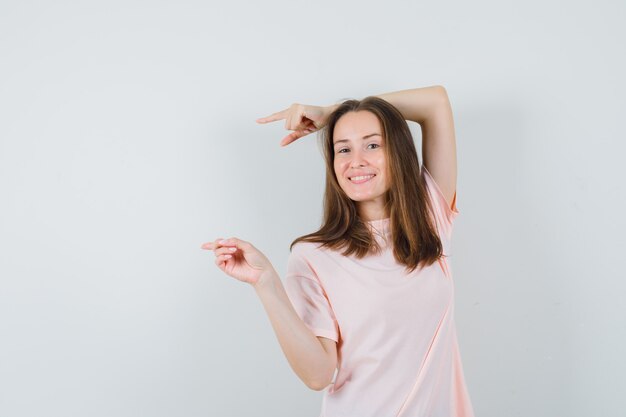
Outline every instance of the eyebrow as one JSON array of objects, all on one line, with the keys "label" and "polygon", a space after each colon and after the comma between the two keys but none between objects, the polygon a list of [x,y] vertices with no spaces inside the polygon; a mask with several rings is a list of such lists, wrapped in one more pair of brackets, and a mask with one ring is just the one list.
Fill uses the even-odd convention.
[{"label": "eyebrow", "polygon": [[[363,141],[364,140],[374,136],[381,136],[382,138],[382,135],[378,133],[372,133],[362,137]],[[347,139],[342,139],[334,142],[333,146],[339,143],[344,142],[349,142],[349,140]]]}]

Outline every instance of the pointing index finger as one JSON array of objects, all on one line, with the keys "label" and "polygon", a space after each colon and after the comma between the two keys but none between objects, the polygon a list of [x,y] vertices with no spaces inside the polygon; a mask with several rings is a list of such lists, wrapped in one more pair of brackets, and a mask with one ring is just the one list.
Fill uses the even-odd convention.
[{"label": "pointing index finger", "polygon": [[278,112],[274,113],[269,116],[263,117],[256,120],[257,123],[264,123],[271,122],[284,119],[285,117],[286,110],[285,110]]},{"label": "pointing index finger", "polygon": [[202,249],[214,250],[217,246],[218,242],[224,238],[219,237],[221,238],[217,238],[215,241],[203,243],[201,246]]}]

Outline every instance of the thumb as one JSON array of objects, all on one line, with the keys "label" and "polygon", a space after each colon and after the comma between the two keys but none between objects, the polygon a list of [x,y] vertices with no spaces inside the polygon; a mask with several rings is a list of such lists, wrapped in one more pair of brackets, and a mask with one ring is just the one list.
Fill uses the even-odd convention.
[{"label": "thumb", "polygon": [[296,131],[286,136],[281,140],[280,144],[281,146],[285,146],[310,133],[310,131],[304,130],[300,131]]},{"label": "thumb", "polygon": [[221,240],[218,243],[225,246],[234,246],[242,249],[246,246],[248,242],[242,240],[235,237],[229,237],[231,238]]}]

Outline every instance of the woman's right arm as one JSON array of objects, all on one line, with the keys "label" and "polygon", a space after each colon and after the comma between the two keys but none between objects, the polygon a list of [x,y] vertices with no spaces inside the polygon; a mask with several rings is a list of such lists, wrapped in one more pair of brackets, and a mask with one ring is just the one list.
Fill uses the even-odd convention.
[{"label": "woman's right arm", "polygon": [[291,367],[302,381],[313,390],[322,390],[331,382],[337,363],[336,341],[329,339],[315,336],[298,315],[289,298],[279,277],[268,258],[249,242],[234,237],[226,240],[219,238],[212,242],[208,242],[202,245],[202,249],[214,251],[216,258],[215,262],[223,272],[241,281],[252,285],[259,297],[269,317],[278,339],[280,345]]},{"label": "woman's right arm", "polygon": [[329,339],[315,336],[298,315],[288,297],[280,278],[276,273],[272,272],[266,279],[259,280],[254,287],[268,315],[282,349],[291,367],[302,381],[310,388],[317,391],[322,390],[330,384],[337,365],[336,341]]}]

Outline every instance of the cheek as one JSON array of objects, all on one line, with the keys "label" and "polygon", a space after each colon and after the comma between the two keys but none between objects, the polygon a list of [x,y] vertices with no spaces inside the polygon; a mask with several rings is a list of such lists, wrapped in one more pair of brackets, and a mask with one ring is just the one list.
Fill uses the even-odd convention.
[{"label": "cheek", "polygon": [[381,158],[378,162],[378,167],[379,167],[381,172],[385,175],[387,175],[387,167],[386,160],[385,158]]},{"label": "cheek", "polygon": [[388,186],[389,181],[388,170],[387,172],[386,160],[385,158],[381,158],[378,162],[378,166],[380,170],[380,173],[384,178],[385,185]]},{"label": "cheek", "polygon": [[334,170],[338,178],[340,177],[344,169],[344,164],[339,161],[335,161],[334,164]]}]

